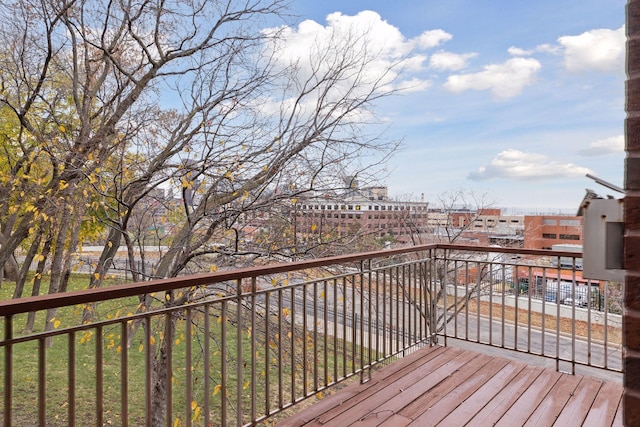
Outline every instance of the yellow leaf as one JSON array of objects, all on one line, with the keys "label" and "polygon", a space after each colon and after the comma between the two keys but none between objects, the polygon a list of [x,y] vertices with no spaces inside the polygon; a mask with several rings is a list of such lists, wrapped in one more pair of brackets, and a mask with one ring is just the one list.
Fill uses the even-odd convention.
[{"label": "yellow leaf", "polygon": [[114,245],[113,244],[110,240],[108,243],[108,247],[110,248]]},{"label": "yellow leaf", "polygon": [[59,130],[64,133],[66,130],[64,126],[63,125],[59,125]]},{"label": "yellow leaf", "polygon": [[180,419],[179,418],[175,418],[177,419],[174,422],[174,427],[180,427],[181,425]]},{"label": "yellow leaf", "polygon": [[151,345],[155,345],[155,340],[154,336],[151,336],[150,339],[150,343]]},{"label": "yellow leaf", "polygon": [[198,407],[198,405],[197,400],[196,402],[195,400],[191,402],[191,409],[194,410]]},{"label": "yellow leaf", "polygon": [[210,271],[213,272],[215,272],[217,270],[217,266],[213,265],[210,267]]},{"label": "yellow leaf", "polygon": [[140,344],[139,348],[139,352],[142,352],[144,349],[144,345],[142,344]]},{"label": "yellow leaf", "polygon": [[60,324],[61,324],[60,320],[58,320],[56,319],[53,323],[54,328],[57,328],[55,329],[59,328]]},{"label": "yellow leaf", "polygon": [[39,255],[38,260],[39,261],[41,262],[45,260],[45,259],[44,255],[40,254],[42,255]]},{"label": "yellow leaf", "polygon": [[214,387],[213,396],[214,396],[218,393],[220,392],[222,386],[219,384]]}]

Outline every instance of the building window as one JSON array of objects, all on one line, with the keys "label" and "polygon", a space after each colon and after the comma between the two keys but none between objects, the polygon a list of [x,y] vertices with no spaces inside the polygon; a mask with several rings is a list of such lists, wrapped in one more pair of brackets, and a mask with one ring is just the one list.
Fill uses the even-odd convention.
[{"label": "building window", "polygon": [[543,225],[557,225],[557,220],[555,219],[545,219],[547,218],[543,219]]},{"label": "building window", "polygon": [[557,237],[557,235],[556,234],[548,233],[543,233],[542,236],[543,238],[550,239],[556,239]]},{"label": "building window", "polygon": [[565,219],[561,219],[560,221],[560,225],[563,226],[580,226],[580,220],[576,220],[572,219],[573,220]]},{"label": "building window", "polygon": [[567,234],[560,234],[560,239],[563,240],[580,240],[580,236],[579,235]]}]

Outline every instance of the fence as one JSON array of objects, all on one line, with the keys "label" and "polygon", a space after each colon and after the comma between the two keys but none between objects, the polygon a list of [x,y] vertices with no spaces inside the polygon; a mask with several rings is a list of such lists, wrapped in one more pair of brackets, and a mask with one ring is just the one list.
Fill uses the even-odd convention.
[{"label": "fence", "polygon": [[[580,255],[563,253],[438,245],[421,246],[131,284],[1,302],[0,314],[4,319],[0,352],[4,369],[1,375],[4,425],[198,425],[255,425],[354,376],[366,382],[372,369],[419,347],[456,338],[612,370],[618,369],[610,353],[617,338],[606,320],[610,314],[604,310],[605,325],[599,336],[589,328],[583,339],[575,329],[567,333],[563,328],[567,320],[560,316],[559,305],[537,298],[532,285],[522,295],[520,270],[526,271],[534,284],[534,269],[541,269],[544,279],[552,267],[545,266],[551,257]],[[42,331],[24,335],[20,328],[29,312],[36,312]],[[535,300],[542,303],[541,324],[528,308]],[[570,307],[573,314],[578,310],[597,311],[591,301],[583,310],[573,303]],[[505,301],[516,296],[516,306],[510,311]],[[584,339],[588,356],[583,360],[581,350]],[[574,347],[566,353],[565,336]],[[601,345],[604,359],[597,357]]]}]

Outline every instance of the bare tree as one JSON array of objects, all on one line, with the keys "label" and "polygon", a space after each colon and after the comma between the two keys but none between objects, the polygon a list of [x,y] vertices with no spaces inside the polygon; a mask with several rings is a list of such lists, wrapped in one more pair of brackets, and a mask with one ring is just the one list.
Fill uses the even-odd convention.
[{"label": "bare tree", "polygon": [[[152,267],[132,271],[136,280],[173,276],[200,270],[205,259],[222,264],[262,255],[239,239],[242,218],[248,214],[269,211],[303,193],[335,187],[345,167],[363,176],[398,146],[381,140],[377,132],[367,134],[364,127],[375,122],[374,102],[394,92],[395,65],[373,66],[380,52],[368,42],[366,30],[337,34],[326,44],[318,43],[308,55],[288,62],[281,57],[279,30],[262,31],[260,25],[282,17],[284,2],[280,0],[241,2],[236,0],[111,2],[14,0],[0,4],[0,111],[12,128],[2,135],[6,157],[1,163],[8,176],[0,184],[0,264],[4,266],[21,246],[35,245],[38,260],[51,255],[51,292],[63,291],[73,251],[86,238],[104,247],[88,286],[100,286],[122,244],[127,245],[129,265],[146,265],[134,247],[145,248],[148,202],[161,189],[175,189],[179,197],[163,201],[167,224],[172,224]],[[162,361],[167,344],[160,340],[155,344],[154,425],[163,424],[167,373]],[[188,291],[169,295],[161,301],[166,307],[184,304],[198,295]],[[148,309],[152,298],[144,297],[140,309]],[[102,234],[90,225],[97,221],[103,226]],[[85,320],[91,320],[91,310],[85,311]]]}]

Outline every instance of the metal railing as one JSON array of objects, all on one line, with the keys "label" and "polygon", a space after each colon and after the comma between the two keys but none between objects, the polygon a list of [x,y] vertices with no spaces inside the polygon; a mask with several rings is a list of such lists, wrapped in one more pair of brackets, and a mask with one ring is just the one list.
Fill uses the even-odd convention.
[{"label": "metal railing", "polygon": [[[250,425],[259,423],[312,396],[318,396],[339,382],[354,377],[366,382],[373,367],[425,345],[456,338],[612,370],[619,369],[610,353],[616,345],[616,328],[608,309],[608,292],[590,293],[584,308],[576,306],[578,287],[574,287],[571,306],[545,300],[554,273],[558,283],[556,296],[559,303],[567,270],[553,269],[553,262],[577,254],[439,245],[426,245],[414,247],[153,281],[0,302],[0,315],[3,319],[0,357],[4,366],[0,379],[4,425]],[[25,334],[20,329],[29,313],[35,313],[43,331]],[[579,283],[579,270],[570,269],[575,284]],[[582,340],[586,346],[586,360],[581,357]],[[586,325],[584,338],[575,326]],[[93,318],[92,323],[82,324],[82,319]],[[568,333],[565,324],[575,324]]]},{"label": "metal railing", "polygon": [[575,374],[576,365],[622,372],[621,336],[622,284],[594,281],[582,277],[580,254],[487,248],[473,250],[467,247],[462,251],[450,247],[437,252],[433,261],[440,274],[440,301],[437,317],[436,333],[446,339],[453,338],[553,359],[557,370],[567,370]]}]

